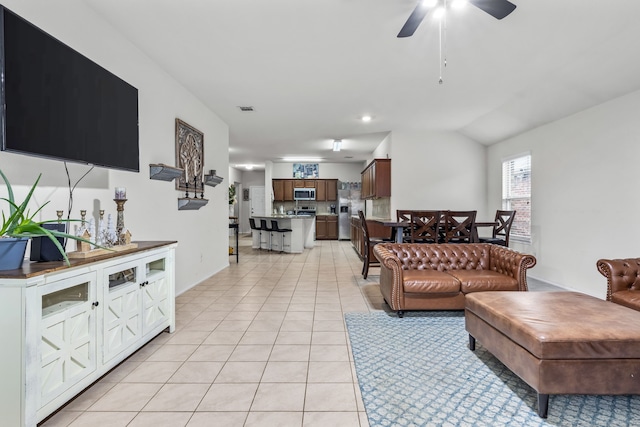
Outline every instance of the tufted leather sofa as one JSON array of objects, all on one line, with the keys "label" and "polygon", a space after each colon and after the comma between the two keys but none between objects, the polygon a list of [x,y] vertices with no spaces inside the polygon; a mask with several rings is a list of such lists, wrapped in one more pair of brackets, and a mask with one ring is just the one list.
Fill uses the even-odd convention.
[{"label": "tufted leather sofa", "polygon": [[640,311],[640,258],[629,258],[625,259],[601,259],[597,261],[597,268],[600,273],[607,278],[607,291],[606,300]]},{"label": "tufted leather sofa", "polygon": [[526,270],[536,264],[535,256],[523,254],[508,248],[492,244],[473,243],[467,244],[423,244],[401,243],[383,243],[374,246],[374,254],[381,264],[380,283],[381,292],[388,305],[402,317],[405,310],[462,310],[465,306],[465,294],[484,291],[527,291]]}]

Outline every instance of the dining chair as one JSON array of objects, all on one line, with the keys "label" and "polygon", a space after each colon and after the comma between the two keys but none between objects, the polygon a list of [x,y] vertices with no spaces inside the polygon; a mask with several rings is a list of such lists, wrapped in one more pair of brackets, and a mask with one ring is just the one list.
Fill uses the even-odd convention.
[{"label": "dining chair", "polygon": [[367,279],[369,268],[373,263],[376,267],[380,265],[378,260],[373,255],[372,249],[376,244],[384,242],[390,242],[392,239],[376,238],[371,238],[369,232],[366,219],[364,214],[361,210],[357,212],[360,219],[361,228],[363,235],[363,240],[364,244],[363,251],[363,267],[362,274],[364,279]]},{"label": "dining chair", "polygon": [[410,239],[411,243],[438,243],[439,239],[439,231],[441,216],[442,215],[441,211],[411,211],[411,223],[412,223]]},{"label": "dining chair", "polygon": [[473,243],[477,242],[475,227],[475,220],[477,211],[446,211],[444,214],[444,239],[443,243]]},{"label": "dining chair", "polygon": [[516,213],[515,209],[511,211],[503,210],[497,210],[496,213],[491,237],[480,237],[479,240],[482,243],[491,243],[509,247],[509,242],[510,232]]},{"label": "dining chair", "polygon": [[412,210],[396,210],[396,216],[397,222],[405,222],[409,225],[403,227],[403,237],[402,241],[407,242],[411,241],[411,236],[413,227],[412,218]]}]

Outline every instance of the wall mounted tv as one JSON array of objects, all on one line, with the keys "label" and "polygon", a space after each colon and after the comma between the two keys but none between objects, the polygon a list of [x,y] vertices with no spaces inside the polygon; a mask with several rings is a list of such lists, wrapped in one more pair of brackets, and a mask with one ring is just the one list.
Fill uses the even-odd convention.
[{"label": "wall mounted tv", "polygon": [[0,5],[0,66],[2,75],[1,102],[2,150],[132,171],[139,171],[138,94],[137,89],[7,9]]}]

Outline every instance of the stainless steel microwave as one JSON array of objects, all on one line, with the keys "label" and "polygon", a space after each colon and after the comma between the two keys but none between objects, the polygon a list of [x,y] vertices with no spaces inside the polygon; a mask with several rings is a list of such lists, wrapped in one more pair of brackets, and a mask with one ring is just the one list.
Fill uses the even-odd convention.
[{"label": "stainless steel microwave", "polygon": [[315,189],[316,188],[294,188],[294,200],[316,200]]}]

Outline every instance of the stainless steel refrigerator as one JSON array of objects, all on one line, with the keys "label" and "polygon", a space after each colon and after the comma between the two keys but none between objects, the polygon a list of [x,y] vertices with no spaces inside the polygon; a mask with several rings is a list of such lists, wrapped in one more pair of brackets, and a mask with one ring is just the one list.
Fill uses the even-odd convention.
[{"label": "stainless steel refrigerator", "polygon": [[360,183],[340,183],[339,188],[346,188],[338,190],[338,224],[339,240],[350,240],[350,217],[358,215],[358,210],[364,210],[364,200],[360,199],[361,192],[360,189]]}]

